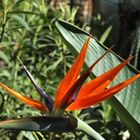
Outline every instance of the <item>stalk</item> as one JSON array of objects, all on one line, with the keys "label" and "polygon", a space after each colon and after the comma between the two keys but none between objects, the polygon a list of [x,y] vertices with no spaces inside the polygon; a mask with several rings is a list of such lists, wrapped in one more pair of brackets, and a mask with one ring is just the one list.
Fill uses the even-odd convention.
[{"label": "stalk", "polygon": [[77,118],[78,122],[77,126],[77,130],[80,130],[86,133],[90,136],[97,140],[105,140],[101,135],[92,128],[87,124],[81,120]]}]

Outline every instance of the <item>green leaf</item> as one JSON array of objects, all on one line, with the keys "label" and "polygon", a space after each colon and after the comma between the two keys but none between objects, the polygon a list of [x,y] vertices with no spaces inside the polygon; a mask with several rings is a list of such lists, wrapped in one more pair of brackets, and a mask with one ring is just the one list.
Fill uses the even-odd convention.
[{"label": "green leaf", "polygon": [[92,128],[87,124],[83,121],[77,118],[78,122],[77,125],[78,123],[77,128],[77,130],[81,130],[82,131],[87,133],[85,134],[89,134],[88,135],[93,137],[94,139],[99,140],[105,140],[103,137]]},{"label": "green leaf", "polygon": [[28,30],[30,30],[30,28],[28,24],[24,19],[17,15],[15,15],[11,17],[16,20]]},{"label": "green leaf", "polygon": [[110,33],[112,29],[112,26],[109,26],[104,32],[99,40],[99,42],[103,44],[106,40]]},{"label": "green leaf", "polygon": [[64,117],[52,117],[42,116],[38,116],[36,117],[24,118],[9,120],[4,121],[0,122],[0,128],[6,129],[19,130],[28,131],[32,131],[49,132],[63,132],[74,131],[76,129],[77,125],[77,121],[75,118],[73,121],[68,118]]},{"label": "green leaf", "polygon": [[9,66],[10,62],[7,56],[4,52],[0,51],[0,59],[3,59]]},{"label": "green leaf", "polygon": [[[125,88],[121,91],[114,97],[109,100],[109,102],[112,106],[113,108],[120,117],[124,122],[132,133],[134,134],[137,139],[140,139],[140,134],[139,136],[140,128],[140,114],[140,101],[139,103],[140,97],[140,92],[139,94],[140,88],[140,79],[139,79],[126,88]],[[80,51],[82,46],[89,35],[89,34],[77,27],[64,21],[59,20],[56,22],[56,26],[64,39],[74,54],[78,53]],[[122,59],[114,53],[110,52],[103,60],[98,63],[96,67],[92,71],[95,76],[98,76],[110,69],[122,61]],[[92,64],[106,51],[106,47],[102,45],[93,37],[90,42],[86,57],[85,62],[88,67]],[[119,83],[138,73],[139,72],[132,67],[133,66],[127,65],[118,75],[112,83],[112,85],[118,84]]]},{"label": "green leaf", "polygon": [[77,125],[76,130],[79,130],[84,132],[90,136],[97,140],[105,140],[102,136],[91,127],[86,123],[78,118],[67,112],[67,114],[72,122],[75,122]]}]

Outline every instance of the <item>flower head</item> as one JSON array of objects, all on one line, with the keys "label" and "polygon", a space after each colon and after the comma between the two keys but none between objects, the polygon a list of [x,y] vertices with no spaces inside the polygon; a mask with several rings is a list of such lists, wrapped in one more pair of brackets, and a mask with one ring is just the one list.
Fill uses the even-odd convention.
[{"label": "flower head", "polygon": [[123,82],[109,88],[107,88],[107,87],[117,75],[126,64],[130,61],[132,57],[130,57],[124,61],[108,71],[96,78],[86,83],[84,83],[88,76],[90,75],[91,71],[94,67],[110,50],[110,49],[104,54],[92,65],[78,78],[80,72],[82,68],[86,54],[86,53],[88,46],[91,37],[89,37],[84,44],[80,52],[70,69],[66,75],[60,83],[56,92],[55,100],[53,104],[53,99],[49,96],[48,96],[46,92],[39,87],[30,73],[21,61],[20,61],[29,78],[38,92],[40,93],[43,98],[45,103],[32,99],[21,94],[13,90],[1,83],[0,84],[0,85],[10,93],[12,94],[27,104],[37,109],[42,111],[46,111],[48,109],[50,112],[58,109],[67,110],[67,111],[86,108],[88,107],[96,104],[111,97],[117,93],[122,89],[127,86],[138,78],[140,77],[140,74],[134,76],[129,79],[128,79]]}]

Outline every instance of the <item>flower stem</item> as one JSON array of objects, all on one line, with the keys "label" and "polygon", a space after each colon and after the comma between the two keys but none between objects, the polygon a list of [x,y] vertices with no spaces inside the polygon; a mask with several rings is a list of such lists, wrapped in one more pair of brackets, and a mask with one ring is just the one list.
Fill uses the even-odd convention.
[{"label": "flower stem", "polygon": [[87,124],[81,120],[77,118],[78,122],[77,126],[77,130],[80,130],[86,133],[90,136],[97,140],[105,140],[101,135],[92,128]]},{"label": "flower stem", "polygon": [[2,29],[0,37],[0,42],[2,42],[3,36],[5,31],[5,27],[6,23],[5,22],[2,26]]},{"label": "flower stem", "polygon": [[54,132],[51,132],[50,135],[49,140],[54,140],[55,135]]},{"label": "flower stem", "polygon": [[3,15],[2,28],[2,30],[0,36],[0,43],[1,43],[5,32],[5,28],[7,21],[7,13],[8,11],[7,4],[3,2],[3,8],[4,6]]}]

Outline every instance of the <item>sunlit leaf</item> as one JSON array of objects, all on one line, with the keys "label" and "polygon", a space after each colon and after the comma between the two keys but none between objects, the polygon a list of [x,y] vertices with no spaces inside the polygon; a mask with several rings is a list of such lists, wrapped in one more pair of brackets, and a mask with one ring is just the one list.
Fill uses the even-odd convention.
[{"label": "sunlit leaf", "polygon": [[109,26],[104,32],[99,40],[99,42],[103,44],[106,40],[110,33],[112,29],[112,26]]},{"label": "sunlit leaf", "polygon": [[4,52],[0,51],[0,59],[2,59],[8,64],[10,64],[10,62],[7,56]]},{"label": "sunlit leaf", "polygon": [[28,24],[24,19],[17,15],[14,15],[12,18],[16,20],[28,30],[30,30],[30,28]]},{"label": "sunlit leaf", "polygon": [[[138,138],[140,138],[139,134],[140,130],[140,124],[139,126],[140,120],[140,115],[139,117],[140,109],[140,101],[139,103],[140,95],[139,93],[140,89],[140,79],[139,79],[125,89],[124,89],[116,95],[116,99],[114,96],[111,100],[110,98],[109,102],[113,108],[120,117],[125,123],[133,134]],[[80,51],[81,48],[85,41],[89,35],[89,34],[77,27],[68,23],[59,20],[56,24],[57,27],[62,36],[73,53],[74,54],[75,54]],[[98,76],[107,71],[118,64],[123,60],[118,56],[112,52],[110,52],[92,71],[95,76]],[[96,40],[93,37],[90,42],[86,57],[85,62],[88,67],[94,62],[106,51],[106,47],[102,45]],[[112,85],[118,84],[119,83],[133,76],[139,72],[132,67],[133,66],[127,65],[119,74],[112,83]]]}]

